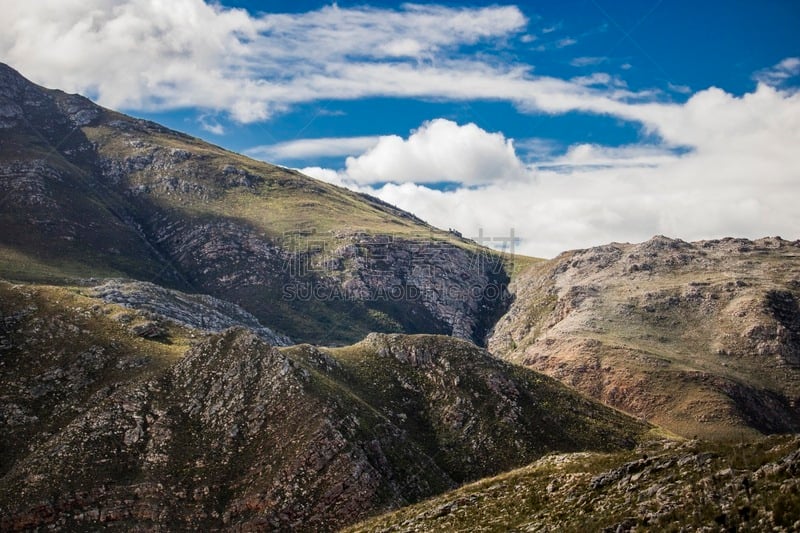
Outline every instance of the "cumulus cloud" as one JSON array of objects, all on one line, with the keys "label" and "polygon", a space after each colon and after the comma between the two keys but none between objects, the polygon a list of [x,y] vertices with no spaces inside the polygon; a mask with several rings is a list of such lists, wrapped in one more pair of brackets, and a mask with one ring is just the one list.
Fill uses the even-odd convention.
[{"label": "cumulus cloud", "polygon": [[[800,198],[800,101],[800,93],[786,92],[761,84],[754,92],[738,97],[714,88],[697,93],[683,104],[639,104],[626,106],[625,115],[642,122],[662,143],[613,147],[585,144],[573,145],[566,152],[526,166],[510,148],[514,146],[499,133],[487,133],[474,125],[458,125],[442,120],[428,122],[406,139],[392,138],[378,151],[379,144],[338,171],[319,169],[309,171],[316,177],[375,195],[441,227],[453,227],[474,238],[481,229],[485,237],[504,242],[512,229],[521,240],[516,251],[537,256],[552,256],[566,249],[596,245],[612,241],[642,241],[657,233],[690,239],[736,236],[756,237],[780,234],[788,238],[799,238],[800,219],[795,199]],[[475,149],[490,150],[496,155],[491,171],[460,180],[466,185],[453,190],[438,190],[413,177],[383,184],[394,163],[410,173],[416,168],[434,181],[439,141],[449,161],[469,157]],[[433,124],[441,124],[448,135],[429,135]],[[461,133],[472,142],[449,142]],[[424,150],[413,147],[423,139]],[[414,161],[403,167],[406,156]]]},{"label": "cumulus cloud", "polygon": [[526,176],[527,170],[516,155],[512,142],[500,133],[489,133],[474,124],[459,125],[449,120],[438,119],[424,124],[406,139],[394,135],[381,137],[375,145],[360,156],[347,158],[345,173],[348,179],[354,182],[364,184],[379,182],[411,182],[420,183],[457,182],[467,186],[480,185],[497,181],[507,182],[522,179]]},{"label": "cumulus cloud", "polygon": [[629,106],[619,111],[621,115],[641,122],[652,132],[658,134],[667,144],[691,146],[702,152],[735,153],[753,153],[766,161],[775,157],[780,161],[787,161],[796,150],[787,140],[797,138],[800,125],[800,94],[781,91],[765,84],[759,84],[755,91],[738,97],[714,87],[694,94],[685,104],[644,104]]}]

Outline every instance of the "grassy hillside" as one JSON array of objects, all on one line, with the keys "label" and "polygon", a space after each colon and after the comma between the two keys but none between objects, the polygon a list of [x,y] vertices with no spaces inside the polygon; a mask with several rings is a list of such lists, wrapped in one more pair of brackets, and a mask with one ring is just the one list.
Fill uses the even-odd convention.
[{"label": "grassy hillside", "polygon": [[609,454],[587,453],[549,455],[525,467],[468,485],[451,492],[345,529],[349,532],[402,532],[411,531],[444,532],[562,531],[567,532],[608,531],[796,531],[800,526],[800,440],[796,437],[775,437],[734,446],[698,441],[653,441],[642,445],[634,451]]},{"label": "grassy hillside", "polygon": [[19,285],[0,280],[0,419],[3,429],[0,433],[0,475],[5,475],[14,464],[85,411],[120,387],[151,378],[180,359],[194,340],[194,332],[171,322],[163,322],[163,332],[156,338],[144,338],[135,333],[137,327],[152,321],[150,317],[140,312],[82,295],[79,288],[38,285]]},{"label": "grassy hillside", "polygon": [[281,349],[283,353],[310,361],[329,360],[335,362],[328,373],[406,432],[458,482],[474,478],[487,469],[505,470],[526,457],[537,457],[552,450],[603,449],[625,448],[633,444],[632,436],[643,431],[646,426],[616,411],[587,400],[550,378],[500,361],[465,341],[430,335],[409,336],[373,334],[354,346],[331,349],[303,345]]}]

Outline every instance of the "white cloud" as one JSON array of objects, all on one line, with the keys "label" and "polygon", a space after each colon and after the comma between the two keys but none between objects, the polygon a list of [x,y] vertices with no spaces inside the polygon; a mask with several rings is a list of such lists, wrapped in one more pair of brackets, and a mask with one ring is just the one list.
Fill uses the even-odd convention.
[{"label": "white cloud", "polygon": [[565,37],[552,41],[543,42],[532,49],[538,52],[542,52],[554,50],[561,49],[577,44],[578,41],[576,39],[569,37]]},{"label": "white cloud", "polygon": [[567,37],[556,41],[555,46],[558,48],[564,48],[570,46],[571,46],[577,43],[577,39]]},{"label": "white cloud", "polygon": [[690,87],[686,85],[672,84],[674,83],[669,82],[668,85],[669,90],[677,93],[684,94],[691,94],[692,91]]},{"label": "white cloud", "polygon": [[538,168],[546,168],[559,169],[563,172],[569,170],[573,170],[578,167],[612,167],[616,168],[629,167],[640,167],[657,166],[674,161],[677,156],[675,151],[662,146],[650,145],[634,145],[611,147],[593,144],[577,144],[570,147],[565,155],[540,163]]},{"label": "white cloud", "polygon": [[[499,133],[487,133],[473,125],[459,126],[445,120],[429,122],[406,139],[395,138],[350,161],[364,162],[363,168],[353,164],[337,172],[318,168],[312,175],[382,198],[440,227],[453,227],[472,237],[482,228],[486,237],[506,238],[512,228],[522,240],[517,252],[550,257],[566,249],[590,246],[612,241],[642,241],[657,233],[688,239],[698,239],[731,236],[760,237],[768,234],[800,239],[800,210],[796,209],[800,191],[800,97],[800,93],[783,92],[762,84],[753,92],[739,98],[714,88],[694,94],[685,104],[627,104],[623,115],[639,121],[663,140],[663,144],[614,147],[582,144],[570,147],[565,154],[526,167],[513,151],[503,152],[502,146],[514,147]],[[466,160],[479,148],[495,154],[492,170],[460,179],[467,186],[445,192],[425,186],[440,161]],[[372,186],[368,183],[384,181],[395,163],[406,174],[406,182]],[[431,124],[446,126],[447,135],[430,135]],[[472,142],[453,142],[462,134]],[[412,178],[416,168],[425,179]]]},{"label": "white cloud", "polygon": [[800,94],[784,92],[760,83],[754,92],[737,97],[717,88],[712,88],[696,93],[684,104],[638,104],[619,109],[620,115],[639,121],[669,144],[692,146],[703,152],[726,152],[753,153],[765,160],[776,157],[782,162],[798,151],[787,140],[796,139],[800,132]]},{"label": "white cloud", "polygon": [[216,120],[216,118],[204,115],[204,116],[199,117],[198,121],[202,129],[211,133],[215,135],[224,135],[226,131],[225,127]]},{"label": "white cloud", "polygon": [[651,93],[637,93],[617,89],[611,90],[589,87],[573,82],[550,77],[529,78],[526,67],[507,68],[503,70],[473,63],[453,63],[443,67],[413,67],[409,65],[353,64],[343,67],[338,78],[318,78],[315,89],[323,91],[333,98],[364,97],[376,94],[397,97],[422,97],[434,95],[453,100],[503,100],[515,102],[523,111],[543,111],[549,113],[562,113],[570,111],[583,111],[597,113],[618,114],[626,108],[625,100],[649,97]]},{"label": "white cloud", "polygon": [[779,86],[783,84],[787,81],[800,75],[800,57],[790,57],[784,59],[777,64],[769,68],[761,70],[755,74],[754,79],[772,86]]},{"label": "white cloud", "polygon": [[[252,15],[245,11],[197,0],[152,1],[148,0],[44,0],[33,2],[0,0],[0,10],[7,22],[0,37],[0,58],[41,84],[89,94],[105,105],[118,108],[161,109],[192,107],[227,111],[237,121],[247,122],[263,120],[293,104],[328,98],[350,98],[384,94],[370,85],[374,74],[360,81],[348,68],[391,67],[399,64],[411,69],[422,68],[423,63],[445,63],[458,55],[458,48],[486,39],[503,39],[524,29],[527,20],[517,7],[458,8],[406,4],[397,9],[325,7],[308,13]],[[481,61],[469,60],[465,67],[481,71]],[[429,88],[428,95],[439,94]]]},{"label": "white cloud", "polygon": [[607,57],[586,56],[582,57],[577,57],[571,60],[570,63],[571,66],[578,67],[595,66],[604,63],[608,61]]},{"label": "white cloud", "polygon": [[269,161],[301,160],[311,158],[345,156],[355,153],[362,153],[378,144],[380,137],[376,136],[360,136],[358,137],[339,137],[304,139],[254,147],[244,151],[247,155]]},{"label": "white cloud", "polygon": [[459,125],[449,120],[438,119],[424,124],[406,139],[396,136],[382,136],[376,145],[360,156],[347,158],[345,173],[350,181],[362,184],[381,182],[412,182],[419,183],[456,182],[469,186],[478,185],[499,181],[506,182],[525,178],[527,171],[516,155],[512,142],[499,133],[488,133],[474,124]]},{"label": "white cloud", "polygon": [[626,87],[626,83],[620,79],[607,73],[601,72],[595,72],[586,76],[579,76],[571,78],[571,82],[579,85],[589,87],[593,86],[606,87]]},{"label": "white cloud", "polygon": [[[43,0],[35,2],[0,1],[0,7],[8,23],[0,35],[0,57],[38,83],[84,93],[111,107],[144,110],[198,108],[206,112],[226,111],[237,122],[261,121],[303,102],[371,97],[432,97],[456,100],[504,100],[516,103],[523,111],[612,113],[627,100],[647,98],[651,95],[604,87],[588,87],[575,82],[533,75],[531,65],[510,65],[491,53],[499,53],[509,37],[525,31],[528,21],[517,7],[462,8],[405,4],[397,9],[327,7],[307,13],[251,15],[247,12],[197,0],[154,2],[147,0]],[[461,50],[481,40],[493,41],[498,51],[472,55]],[[568,37],[552,45],[570,45]]]}]

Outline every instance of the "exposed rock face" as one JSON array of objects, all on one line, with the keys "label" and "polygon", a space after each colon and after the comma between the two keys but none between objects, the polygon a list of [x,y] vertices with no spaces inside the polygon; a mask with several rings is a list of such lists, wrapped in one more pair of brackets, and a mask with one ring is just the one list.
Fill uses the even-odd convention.
[{"label": "exposed rock face", "polygon": [[[160,248],[177,259],[177,267],[183,272],[191,272],[193,283],[207,289],[210,293],[241,303],[266,322],[296,332],[295,315],[317,314],[338,316],[342,313],[362,314],[370,328],[349,334],[359,338],[371,330],[440,333],[467,339],[483,345],[488,330],[511,301],[507,292],[508,277],[500,258],[485,251],[463,248],[422,235],[417,238],[371,235],[367,233],[337,233],[333,242],[314,250],[305,242],[266,240],[253,231],[233,222],[194,223],[190,221],[159,218],[152,226],[152,233]],[[299,339],[329,344],[341,342],[338,332],[325,331],[311,339],[301,330]]]},{"label": "exposed rock face", "polygon": [[197,330],[218,333],[235,326],[245,327],[256,332],[269,343],[276,346],[283,346],[291,344],[291,339],[262,326],[253,315],[236,305],[207,295],[190,295],[175,290],[167,289],[151,283],[121,280],[106,280],[101,284],[91,288],[90,294],[108,303],[115,303],[150,314],[163,320],[171,320],[182,326]]},{"label": "exposed rock face", "polygon": [[[378,300],[380,309],[397,318],[403,331],[422,331],[426,322],[435,324],[439,332],[474,341],[481,345],[489,330],[505,310],[510,299],[506,288],[509,280],[500,258],[486,251],[478,251],[455,247],[443,241],[360,235],[347,236],[347,243],[338,247],[327,257],[322,258],[322,267],[327,267],[330,276],[340,282],[346,293],[356,299]],[[404,315],[392,311],[398,304],[407,300],[413,303]]]},{"label": "exposed rock face", "polygon": [[[553,450],[617,450],[632,447],[650,427],[580,396],[551,379],[504,363],[466,341],[440,336],[374,335],[354,346],[329,350],[306,345],[278,349],[266,343],[257,329],[234,328],[212,335],[165,318],[154,324],[164,331],[154,338],[131,331],[137,323],[145,333],[153,326],[152,311],[132,309],[98,299],[120,288],[114,281],[104,291],[2,284],[0,412],[0,443],[4,451],[0,482],[0,529],[15,530],[43,527],[70,530],[111,526],[177,530],[232,529],[278,529],[333,530],[382,510],[393,509],[454,487],[459,483],[521,465]],[[137,283],[125,299],[159,291]],[[195,305],[193,298],[168,292],[166,301]],[[195,343],[183,357],[179,348],[187,342]]]},{"label": "exposed rock face", "polygon": [[130,330],[152,322],[143,315],[82,296],[76,291],[53,287],[34,287],[0,282],[0,450],[0,475],[5,475],[19,459],[26,456],[72,420],[114,392],[121,383],[138,380],[160,369],[175,358],[174,349],[186,350],[180,337],[189,334],[173,327],[167,330],[158,325],[159,341],[147,340]]},{"label": "exposed rock face", "polygon": [[515,302],[496,327],[488,347],[496,354],[547,373],[607,403],[650,420],[682,434],[729,438],[757,432],[766,433],[800,431],[800,361],[798,347],[800,324],[797,301],[800,288],[800,243],[774,238],[757,240],[729,239],[691,243],[659,237],[639,245],[617,244],[566,253],[551,261],[536,265],[514,281]]},{"label": "exposed rock face", "polygon": [[[23,484],[11,515],[4,517],[4,528],[32,527],[54,523],[70,528],[112,522],[185,529],[238,524],[266,528],[305,526],[326,529],[351,517],[361,515],[385,501],[376,492],[387,484],[359,444],[353,441],[358,430],[354,420],[335,416],[335,405],[306,391],[312,381],[308,373],[255,336],[241,331],[221,336],[199,346],[162,377],[122,391],[77,419],[8,474],[9,483]],[[429,488],[425,480],[406,488],[408,497]],[[61,487],[56,501],[47,502],[52,486]],[[420,460],[420,464],[435,480],[436,469]],[[390,451],[403,452],[390,443],[384,444]],[[80,494],[71,494],[70,487],[80,487]]]},{"label": "exposed rock face", "polygon": [[319,182],[296,172],[245,158],[160,126],[100,108],[82,97],[37,87],[6,66],[0,64],[0,194],[5,199],[0,209],[0,248],[7,259],[0,260],[0,274],[10,279],[43,281],[83,278],[133,278],[193,294],[206,294],[240,305],[263,325],[297,340],[326,344],[353,343],[371,331],[445,333],[484,344],[487,331],[508,305],[507,276],[500,257],[448,232],[437,230],[412,216],[375,199]]}]

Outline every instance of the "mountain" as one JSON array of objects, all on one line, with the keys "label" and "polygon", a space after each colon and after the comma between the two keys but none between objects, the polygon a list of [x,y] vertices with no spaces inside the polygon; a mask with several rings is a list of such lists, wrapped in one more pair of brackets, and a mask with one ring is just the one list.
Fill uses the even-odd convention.
[{"label": "mountain", "polygon": [[87,278],[124,278],[147,282],[188,293],[209,295],[237,304],[268,327],[301,343],[340,344],[358,341],[371,331],[450,334],[480,343],[508,304],[506,263],[500,256],[450,232],[441,231],[379,200],[312,179],[292,170],[256,161],[155,124],[101,108],[85,98],[36,86],[6,65],[0,64],[0,251],[0,276],[13,280],[73,284]]},{"label": "mountain", "polygon": [[[306,344],[277,348],[268,343],[268,333],[257,328],[199,329],[181,319],[175,293],[161,294],[149,287],[152,299],[147,309],[105,301],[108,292],[126,290],[117,283],[99,292],[94,288],[1,283],[0,298],[0,530],[40,528],[77,529],[106,525],[177,530],[222,528],[332,530],[371,515],[415,502],[469,481],[529,463],[547,453],[588,450],[617,451],[630,448],[652,431],[650,426],[583,397],[550,378],[499,360],[469,342],[445,336],[372,334],[356,345],[326,349]],[[209,300],[220,322],[239,311]]]},{"label": "mountain", "polygon": [[615,244],[565,253],[550,261],[534,264],[511,283],[516,300],[492,333],[488,348],[496,355],[552,376],[605,403],[644,418],[681,435],[718,439],[739,439],[762,434],[800,432],[800,241],[789,242],[778,237],[757,240],[727,239],[691,243],[659,236],[640,244]]},{"label": "mountain", "polygon": [[551,454],[525,467],[474,483],[445,494],[345,529],[347,533],[411,531],[441,532],[506,531],[548,531],[571,532],[603,531],[797,531],[800,527],[800,437],[782,436],[734,445],[696,441],[652,441],[644,443],[632,451],[608,454],[589,453]]},{"label": "mountain", "polygon": [[[377,200],[309,178],[295,171],[252,160],[161,126],[99,107],[82,97],[36,86],[4,64],[0,69],[0,530],[91,530],[103,527],[144,530],[399,530],[508,530],[661,529],[680,519],[695,528],[799,528],[798,439],[782,435],[734,445],[724,441],[800,431],[798,363],[800,351],[800,243],[777,239],[686,242],[659,237],[639,245],[619,244],[565,253],[551,261],[502,256]],[[684,441],[668,430],[720,442]]]}]

